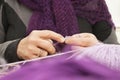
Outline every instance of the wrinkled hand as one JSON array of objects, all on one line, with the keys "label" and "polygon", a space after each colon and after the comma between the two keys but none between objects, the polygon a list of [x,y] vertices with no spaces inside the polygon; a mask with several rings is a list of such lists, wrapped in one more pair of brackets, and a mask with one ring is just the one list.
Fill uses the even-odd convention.
[{"label": "wrinkled hand", "polygon": [[35,30],[31,32],[28,36],[21,40],[19,44],[18,45],[17,54],[19,58],[24,59],[31,59],[40,57],[45,56],[47,56],[49,52],[49,54],[54,54],[56,51],[53,45],[52,40],[54,40],[58,42],[63,43],[64,41],[64,37],[61,35],[52,31],[47,30],[43,30],[39,31],[37,30]]},{"label": "wrinkled hand", "polygon": [[65,39],[65,43],[68,44],[74,45],[77,46],[86,47],[94,45],[98,43],[99,42],[95,36],[93,34],[89,33],[79,33],[81,34],[76,34],[70,37],[68,37]]}]

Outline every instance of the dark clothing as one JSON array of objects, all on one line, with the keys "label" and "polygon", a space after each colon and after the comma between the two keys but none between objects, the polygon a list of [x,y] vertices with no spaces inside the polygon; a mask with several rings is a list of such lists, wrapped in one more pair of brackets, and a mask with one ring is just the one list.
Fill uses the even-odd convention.
[{"label": "dark clothing", "polygon": [[5,0],[0,0],[0,7],[1,5],[4,1]]}]

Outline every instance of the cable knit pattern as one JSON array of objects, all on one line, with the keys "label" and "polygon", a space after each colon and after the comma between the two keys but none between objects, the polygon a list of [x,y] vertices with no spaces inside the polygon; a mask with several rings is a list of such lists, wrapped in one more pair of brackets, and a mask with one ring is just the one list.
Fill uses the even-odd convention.
[{"label": "cable knit pattern", "polygon": [[[103,20],[108,22],[111,26],[113,26],[112,19],[111,21],[111,16],[106,5],[105,1],[103,0],[19,0],[19,2],[23,4],[29,8],[33,10],[33,14],[31,18],[29,23],[29,27],[27,33],[28,34],[33,30],[45,30],[45,29],[54,31],[59,33],[63,35],[64,36],[68,36],[79,32],[78,24],[77,19],[78,16],[82,18],[84,18],[90,22],[91,24],[95,24],[96,22],[103,21]],[[80,26],[82,26],[81,24]]]}]

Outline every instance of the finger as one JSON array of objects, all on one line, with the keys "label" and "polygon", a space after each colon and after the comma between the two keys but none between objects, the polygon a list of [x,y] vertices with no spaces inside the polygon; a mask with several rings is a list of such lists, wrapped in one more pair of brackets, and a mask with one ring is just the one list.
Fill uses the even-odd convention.
[{"label": "finger", "polygon": [[65,41],[66,44],[74,45],[78,46],[76,45],[80,46],[78,45],[81,44],[80,40],[78,38],[74,37],[67,37]]},{"label": "finger", "polygon": [[32,59],[40,57],[39,56],[32,54],[24,54],[22,57],[22,59],[27,60]]},{"label": "finger", "polygon": [[88,40],[90,39],[88,38],[80,38],[72,37],[68,37],[65,41],[66,44],[69,44],[79,46],[87,46],[92,42]]},{"label": "finger", "polygon": [[28,58],[28,59],[32,59],[39,58],[39,56],[34,55],[30,55]]},{"label": "finger", "polygon": [[80,34],[76,34],[71,37],[83,38],[81,37],[88,38],[96,38],[95,35],[94,35],[91,33],[78,33]]},{"label": "finger", "polygon": [[94,45],[99,42],[98,41],[98,40],[94,38],[86,38],[82,37],[84,38],[73,38],[66,40],[66,44],[72,44],[73,45],[86,47]]},{"label": "finger", "polygon": [[36,45],[40,48],[44,49],[46,51],[51,54],[54,54],[56,51],[55,46],[54,48],[53,44],[50,44],[52,43],[46,40],[40,39],[39,38],[39,42],[38,40]]},{"label": "finger", "polygon": [[35,46],[31,48],[34,48],[31,50],[29,50],[30,53],[37,56],[41,57],[49,55],[48,54],[48,52],[42,49]]},{"label": "finger", "polygon": [[52,44],[53,44],[53,41],[50,39],[46,39]]},{"label": "finger", "polygon": [[42,49],[40,49],[40,53],[39,57],[44,57],[48,55],[48,52]]},{"label": "finger", "polygon": [[63,43],[65,39],[63,36],[55,32],[47,30],[40,30],[42,31],[37,31],[37,32],[39,35],[39,37],[48,39],[52,39],[59,42]]},{"label": "finger", "polygon": [[31,46],[29,47],[28,47],[27,51],[23,52],[22,56],[21,54],[22,59],[26,59],[24,60],[28,59],[32,59],[31,56],[37,58],[38,58],[40,54],[40,49],[35,46]]}]

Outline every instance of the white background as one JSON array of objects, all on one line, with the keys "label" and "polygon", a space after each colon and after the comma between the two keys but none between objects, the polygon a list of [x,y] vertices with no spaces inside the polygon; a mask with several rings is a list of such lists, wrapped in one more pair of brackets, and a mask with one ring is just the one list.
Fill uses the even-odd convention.
[{"label": "white background", "polygon": [[120,41],[120,0],[105,0],[108,6],[110,12],[112,16],[113,21],[115,24],[116,28],[116,32],[118,39],[119,43]]},{"label": "white background", "polygon": [[108,6],[110,12],[112,16],[113,22],[115,23],[116,27],[120,27],[120,0],[105,0]]}]

